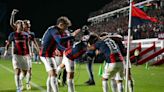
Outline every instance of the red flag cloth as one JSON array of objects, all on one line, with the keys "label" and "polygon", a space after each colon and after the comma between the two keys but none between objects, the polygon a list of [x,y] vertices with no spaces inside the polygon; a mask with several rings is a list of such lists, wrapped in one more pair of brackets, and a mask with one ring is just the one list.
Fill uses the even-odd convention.
[{"label": "red flag cloth", "polygon": [[147,14],[140,9],[134,6],[132,6],[132,17],[137,17],[145,20],[149,20],[153,22],[158,22],[158,20],[156,18],[148,16]]}]

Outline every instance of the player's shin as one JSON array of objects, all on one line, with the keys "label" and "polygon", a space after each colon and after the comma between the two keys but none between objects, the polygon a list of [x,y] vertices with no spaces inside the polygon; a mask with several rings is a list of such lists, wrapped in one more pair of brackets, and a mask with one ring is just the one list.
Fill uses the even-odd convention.
[{"label": "player's shin", "polygon": [[20,78],[20,83],[19,81],[20,85],[20,89],[23,90],[24,86],[23,88],[23,80],[25,76],[24,75],[22,71],[19,76]]},{"label": "player's shin", "polygon": [[72,79],[67,79],[68,87],[68,92],[75,92],[74,84],[74,80]]},{"label": "player's shin", "polygon": [[29,84],[30,84],[31,79],[31,75],[28,71],[27,73],[26,78],[26,83]]},{"label": "player's shin", "polygon": [[123,92],[123,83],[122,82],[118,82],[117,84],[118,92]]},{"label": "player's shin", "polygon": [[111,78],[110,84],[111,82],[111,88],[112,92],[117,92],[117,85],[116,80],[112,79]]},{"label": "player's shin", "polygon": [[103,92],[109,92],[108,81],[107,80],[103,80],[102,83]]},{"label": "player's shin", "polygon": [[128,84],[129,92],[133,92],[133,81],[132,80],[128,80]]},{"label": "player's shin", "polygon": [[58,92],[58,88],[56,78],[55,76],[51,76],[50,79],[50,81],[53,92]]},{"label": "player's shin", "polygon": [[47,86],[47,92],[51,92],[52,88],[51,87],[50,76],[48,76],[46,84]]},{"label": "player's shin", "polygon": [[15,76],[15,82],[17,90],[20,89],[20,80],[19,75],[15,74],[14,78]]}]

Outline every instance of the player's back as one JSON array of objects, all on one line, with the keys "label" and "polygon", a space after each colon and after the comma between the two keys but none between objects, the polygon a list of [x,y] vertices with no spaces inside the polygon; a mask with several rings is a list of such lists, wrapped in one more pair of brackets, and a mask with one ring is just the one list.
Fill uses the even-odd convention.
[{"label": "player's back", "polygon": [[49,27],[45,33],[44,34],[42,38],[41,44],[41,48],[40,55],[43,56],[49,57],[53,57],[54,50],[56,49],[56,43],[53,37],[53,34],[55,34],[55,36],[60,36],[58,32],[55,28],[54,25],[53,27]]},{"label": "player's back", "polygon": [[106,58],[106,61],[110,63],[111,62],[121,62],[122,60],[122,56],[119,49],[118,45],[116,44],[114,40],[113,40],[108,37],[104,38],[106,39],[101,40],[96,43],[97,46],[101,52],[102,53],[103,53]]},{"label": "player's back", "polygon": [[86,52],[86,47],[88,46],[84,43],[86,42],[81,41],[80,42],[76,42],[73,46],[67,49],[66,48],[65,54],[68,58],[72,60],[76,59]]}]

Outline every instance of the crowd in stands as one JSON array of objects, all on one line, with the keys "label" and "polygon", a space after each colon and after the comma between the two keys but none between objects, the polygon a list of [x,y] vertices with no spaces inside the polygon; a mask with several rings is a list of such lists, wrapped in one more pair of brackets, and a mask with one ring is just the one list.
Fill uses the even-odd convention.
[{"label": "crowd in stands", "polygon": [[[90,16],[91,17],[102,14],[108,12],[118,9],[128,6],[129,2],[129,0],[113,0],[113,1],[108,4],[107,4],[103,7],[101,7],[103,8],[99,10],[91,13]],[[134,0],[134,2],[137,2],[135,3],[140,2],[144,0],[142,0]]]},{"label": "crowd in stands", "polygon": [[[139,25],[135,27],[133,27],[131,34],[133,37],[133,39],[139,39],[152,38],[156,38],[158,37],[158,33],[160,32],[164,32],[164,6],[160,6],[159,4],[153,2],[151,6],[149,6],[145,9],[143,9],[149,16],[157,18],[159,22],[155,23],[149,22],[145,24]],[[94,24],[92,24],[89,26],[91,31],[98,33],[98,34],[105,31],[106,32],[118,33],[122,35],[123,36],[127,36],[128,34],[128,12],[124,12],[126,13],[119,13],[114,16],[106,18],[104,20]],[[111,4],[107,4],[109,5]],[[106,5],[105,7],[107,7]],[[112,6],[108,6],[110,7]]]}]

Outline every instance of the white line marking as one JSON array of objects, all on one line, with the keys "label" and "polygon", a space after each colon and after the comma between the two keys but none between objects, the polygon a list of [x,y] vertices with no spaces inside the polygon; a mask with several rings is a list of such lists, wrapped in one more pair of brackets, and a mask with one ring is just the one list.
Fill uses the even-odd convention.
[{"label": "white line marking", "polygon": [[[36,88],[40,90],[42,92],[46,92],[46,89],[43,88],[33,82],[31,82],[31,85]],[[0,67],[1,67],[6,70],[9,71],[9,72],[14,74],[14,71],[5,66],[1,64],[0,63]]]}]

